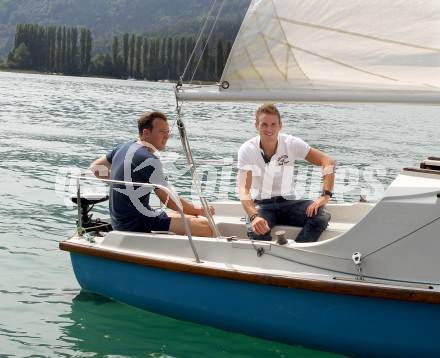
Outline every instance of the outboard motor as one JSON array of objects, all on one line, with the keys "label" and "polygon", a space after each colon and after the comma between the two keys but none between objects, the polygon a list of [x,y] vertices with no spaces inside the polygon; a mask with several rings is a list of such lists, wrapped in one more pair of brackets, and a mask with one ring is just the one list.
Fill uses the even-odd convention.
[{"label": "outboard motor", "polygon": [[[80,200],[80,209],[81,221],[83,229],[87,232],[108,232],[112,230],[111,224],[107,221],[99,219],[101,218],[94,219],[92,218],[93,214],[89,214],[92,209],[93,209],[94,205],[108,200],[109,198],[108,194],[98,193],[82,193]],[[70,197],[71,201],[77,205],[78,201],[76,195]],[[78,226],[78,220],[77,223]]]}]

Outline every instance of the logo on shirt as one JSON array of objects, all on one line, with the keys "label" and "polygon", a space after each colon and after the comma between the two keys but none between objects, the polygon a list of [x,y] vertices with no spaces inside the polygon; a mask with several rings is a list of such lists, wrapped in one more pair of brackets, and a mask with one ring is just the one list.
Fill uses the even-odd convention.
[{"label": "logo on shirt", "polygon": [[277,161],[278,165],[281,166],[286,164],[289,163],[288,156],[289,155],[283,155],[279,157],[278,156]]},{"label": "logo on shirt", "polygon": [[[132,174],[135,172],[144,172],[143,176],[146,180],[143,184],[145,185],[127,184],[122,187],[115,187],[112,189],[129,197],[132,204],[138,211],[140,213],[147,217],[155,217],[160,215],[161,211],[147,208],[144,204],[142,198],[151,193],[154,189],[150,183],[160,184],[164,186],[168,186],[163,180],[164,177],[160,160],[156,157],[152,156],[147,158],[141,163],[134,168],[133,167],[135,153],[139,150],[139,146],[134,141],[128,149],[125,156],[123,166],[124,164],[124,182],[133,183]],[[151,171],[144,171],[151,166]],[[145,177],[149,174],[149,178]]]}]

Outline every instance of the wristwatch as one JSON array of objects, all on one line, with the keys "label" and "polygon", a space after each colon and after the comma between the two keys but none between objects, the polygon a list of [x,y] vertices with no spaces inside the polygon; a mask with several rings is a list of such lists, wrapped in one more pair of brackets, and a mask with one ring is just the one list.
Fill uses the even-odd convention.
[{"label": "wristwatch", "polygon": [[328,195],[331,199],[333,195],[333,193],[331,191],[327,190],[323,190],[322,194],[321,195],[321,196],[325,196]]},{"label": "wristwatch", "polygon": [[258,216],[258,213],[256,213],[254,214],[249,217],[249,221],[252,223],[254,219]]}]

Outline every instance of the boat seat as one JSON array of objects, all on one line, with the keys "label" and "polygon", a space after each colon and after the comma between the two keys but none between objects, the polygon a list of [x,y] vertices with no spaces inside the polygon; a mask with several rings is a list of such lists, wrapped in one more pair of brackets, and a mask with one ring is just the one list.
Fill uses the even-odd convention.
[{"label": "boat seat", "polygon": [[[105,193],[101,193],[91,192],[90,193],[84,192],[85,193],[81,193],[81,204],[86,206],[93,205],[106,201],[109,199],[109,195]],[[76,204],[77,204],[77,195],[75,194],[70,196],[71,201]]]},{"label": "boat seat", "polygon": [[[235,236],[243,238],[247,238],[247,233],[245,219],[244,217],[232,216],[216,216],[214,218],[218,228],[222,236]],[[336,222],[330,221],[328,227],[321,235],[319,241],[326,240],[344,233],[353,227],[355,223]],[[295,239],[302,229],[301,227],[282,225],[276,225],[272,230],[272,236],[275,240],[275,232],[279,230],[285,230],[287,239]]]}]

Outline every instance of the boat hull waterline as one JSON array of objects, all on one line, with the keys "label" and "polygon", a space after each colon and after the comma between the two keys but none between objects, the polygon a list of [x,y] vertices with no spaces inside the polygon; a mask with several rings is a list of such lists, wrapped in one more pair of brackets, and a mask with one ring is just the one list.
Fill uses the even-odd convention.
[{"label": "boat hull waterline", "polygon": [[416,354],[424,356],[438,356],[440,350],[434,333],[440,318],[440,306],[436,304],[323,292],[222,278],[185,272],[181,272],[104,258],[71,251],[71,259],[76,277],[82,288],[146,310],[180,319],[208,325],[222,329],[292,344],[298,344],[323,350],[358,356],[412,356]]}]

